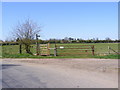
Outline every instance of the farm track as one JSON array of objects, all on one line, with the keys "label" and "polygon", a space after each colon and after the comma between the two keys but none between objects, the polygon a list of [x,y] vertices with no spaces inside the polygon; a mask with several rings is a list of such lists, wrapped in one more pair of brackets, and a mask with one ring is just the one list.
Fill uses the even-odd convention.
[{"label": "farm track", "polygon": [[37,65],[46,65],[59,66],[73,69],[77,69],[88,70],[93,71],[104,72],[109,73],[113,72],[117,72],[118,68],[118,60],[116,59],[4,59],[4,61],[14,62],[15,64],[15,62],[18,63],[28,64]]},{"label": "farm track", "polygon": [[[46,88],[88,88],[117,88],[118,86],[118,60],[114,59],[3,59],[3,87],[8,88],[6,87],[19,88],[41,88],[39,87]],[[13,83],[13,84],[10,83],[14,82]]]}]

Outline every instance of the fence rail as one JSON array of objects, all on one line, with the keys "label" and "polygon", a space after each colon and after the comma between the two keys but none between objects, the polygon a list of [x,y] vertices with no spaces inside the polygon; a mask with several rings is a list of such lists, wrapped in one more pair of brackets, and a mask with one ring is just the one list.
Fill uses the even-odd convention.
[{"label": "fence rail", "polygon": [[55,45],[56,55],[60,56],[59,55],[65,56],[70,55],[75,55],[86,54],[90,54],[94,55],[94,45]]},{"label": "fence rail", "polygon": [[[49,53],[45,55],[64,56],[68,56],[66,55],[70,56],[69,55],[71,56],[74,55],[72,56],[77,55],[84,55],[82,54],[89,55],[87,54],[94,55],[103,55],[116,54],[120,54],[119,47],[118,49],[118,44],[96,44],[88,45],[90,44],[86,45],[82,44],[83,45],[79,44],[55,44],[57,45],[53,44],[50,44],[49,48],[48,46],[47,48],[48,44],[40,44],[39,47],[40,50],[40,46],[42,50],[43,51],[39,52],[43,54],[38,54],[40,55],[44,55],[43,52],[41,52],[44,51],[44,53]],[[4,45],[0,46],[2,47],[2,54],[5,55],[10,54],[8,55],[23,53],[21,54],[25,54],[26,53],[25,46],[26,45],[16,45],[13,43],[8,44],[10,45]],[[34,54],[32,55],[36,55],[36,46],[37,48],[36,44],[31,45],[31,49],[30,47],[32,53]],[[108,50],[108,46],[110,47]],[[42,48],[43,47],[45,48]]]}]

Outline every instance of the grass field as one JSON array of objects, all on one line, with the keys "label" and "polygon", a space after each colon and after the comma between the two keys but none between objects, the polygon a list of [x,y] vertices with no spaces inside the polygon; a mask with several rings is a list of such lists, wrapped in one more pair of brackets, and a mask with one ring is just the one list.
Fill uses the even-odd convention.
[{"label": "grass field", "polygon": [[[25,50],[24,45],[22,49],[22,54],[19,54],[19,46],[17,45],[12,45],[2,46],[2,56],[4,57],[8,57],[13,58],[11,57],[16,58],[16,57],[19,58],[23,58],[21,57],[25,58],[23,57],[30,58],[28,57],[33,58],[116,58],[117,60],[118,56],[119,55],[115,55],[117,54],[111,50],[110,51],[110,55],[107,54],[109,53],[108,46],[110,47],[117,52],[118,52],[118,43],[86,43],[88,44],[84,43],[86,44],[76,43],[70,43],[68,44],[58,44],[56,45],[67,47],[65,46],[70,46],[70,45],[75,47],[81,45],[94,45],[95,47],[95,56],[91,55],[93,54],[87,55],[82,55],[78,54],[77,56],[77,54],[62,56],[59,54],[59,52],[62,53],[62,52],[66,52],[65,49],[64,49],[60,51],[58,51],[59,57],[58,55],[57,57],[51,56],[37,56],[26,54],[25,55]],[[36,45],[32,45],[32,46],[31,50],[34,55],[36,52]],[[74,50],[70,50],[67,52],[71,53],[76,52],[76,53],[78,52]],[[54,48],[55,45],[54,44],[50,44],[50,48]],[[50,50],[50,54],[52,55],[54,54],[54,50]]]}]

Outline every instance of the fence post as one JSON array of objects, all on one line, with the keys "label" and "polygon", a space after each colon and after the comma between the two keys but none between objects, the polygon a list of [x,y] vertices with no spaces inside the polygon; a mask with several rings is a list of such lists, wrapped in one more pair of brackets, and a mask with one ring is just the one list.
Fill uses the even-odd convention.
[{"label": "fence post", "polygon": [[55,56],[57,56],[57,48],[55,43],[54,55]]},{"label": "fence post", "polygon": [[50,55],[50,48],[49,50],[50,46],[50,43],[48,43],[47,47],[48,51],[48,55]]},{"label": "fence post", "polygon": [[108,45],[108,54],[110,54],[110,47]]},{"label": "fence post", "polygon": [[92,55],[94,55],[94,44],[92,47]]},{"label": "fence post", "polygon": [[38,37],[40,37],[37,33],[36,36],[36,43],[37,47],[36,45],[36,51],[37,55],[39,55],[39,51],[40,53],[39,48]]},{"label": "fence post", "polygon": [[19,52],[21,55],[22,51],[22,44],[19,44]]}]

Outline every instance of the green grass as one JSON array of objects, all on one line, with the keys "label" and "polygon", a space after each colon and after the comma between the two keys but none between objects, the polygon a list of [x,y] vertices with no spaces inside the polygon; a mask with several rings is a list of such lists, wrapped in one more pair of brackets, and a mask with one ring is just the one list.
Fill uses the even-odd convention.
[{"label": "green grass", "polygon": [[[112,54],[108,55],[107,56],[108,50],[108,46],[109,46],[116,51],[118,51],[118,43],[87,43],[83,44],[79,43],[71,43],[67,44],[56,44],[60,46],[64,46],[66,48],[70,45],[77,47],[79,45],[95,45],[95,56],[89,55],[81,55],[75,54],[73,55],[72,53],[75,52],[77,53],[79,51],[75,50],[77,51],[73,50],[69,50],[67,51],[63,49],[64,50],[58,50],[58,52],[59,56],[55,57],[53,56],[54,52],[54,50],[51,50],[50,52],[52,56],[38,56],[27,54],[25,52],[24,45],[22,49],[23,49],[22,52],[24,54],[19,54],[19,47],[18,45],[14,45],[2,46],[2,57],[5,58],[106,58],[117,59],[118,57],[118,55],[113,55],[116,54],[112,51],[109,52]],[[32,46],[31,50],[34,55],[36,52],[36,45],[32,45],[33,47]],[[63,52],[68,52],[72,54],[62,56],[62,55]],[[53,48],[54,48],[54,44],[50,44],[50,47]]]},{"label": "green grass", "polygon": [[12,55],[7,54],[4,56],[3,54],[3,58],[58,58],[56,59],[61,58],[94,58],[107,59],[120,59],[120,55],[111,55],[99,56],[95,55],[95,56],[90,55],[86,55],[72,56],[55,56],[57,57],[53,56],[38,56],[27,54],[10,54]]},{"label": "green grass", "polygon": [[[108,53],[108,46],[109,46],[113,49],[117,51],[118,49],[118,43],[89,43],[85,44],[87,43],[83,44],[75,43],[77,44],[72,43],[74,44],[58,44],[61,45],[95,45],[95,53],[99,54],[100,53]],[[110,52],[113,53],[113,51]]]},{"label": "green grass", "polygon": [[103,59],[101,58],[106,59],[120,59],[120,55],[106,55],[104,56],[94,56],[94,58],[100,58]]},{"label": "green grass", "polygon": [[90,55],[86,55],[72,56],[42,56],[38,55],[38,56],[27,54],[7,54],[2,56],[4,57],[2,58],[89,58],[87,57],[92,58],[94,58],[94,56]]}]

